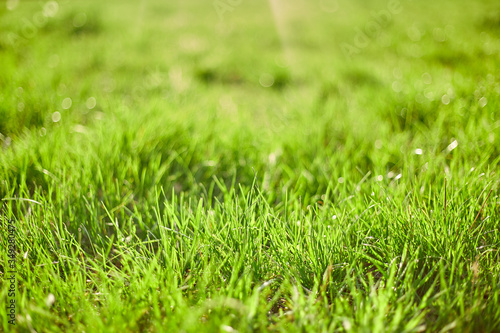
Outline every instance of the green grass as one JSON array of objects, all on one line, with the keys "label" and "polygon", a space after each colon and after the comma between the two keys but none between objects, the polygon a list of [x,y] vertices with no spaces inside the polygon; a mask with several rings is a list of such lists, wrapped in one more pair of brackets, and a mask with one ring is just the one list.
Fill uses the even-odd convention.
[{"label": "green grass", "polygon": [[401,8],[353,56],[346,56],[341,44],[355,44],[357,30],[375,22],[372,13],[387,9],[390,1],[274,1],[277,11],[266,1],[243,1],[219,18],[212,1],[169,1],[149,0],[136,3],[119,1],[0,3],[0,178],[1,264],[0,305],[5,308],[12,298],[8,294],[8,221],[16,225],[16,326],[10,324],[6,311],[0,311],[0,328],[7,332],[327,332],[342,331],[369,332],[494,332],[500,330],[500,198],[499,194],[500,130],[500,7],[496,1],[399,1]]}]

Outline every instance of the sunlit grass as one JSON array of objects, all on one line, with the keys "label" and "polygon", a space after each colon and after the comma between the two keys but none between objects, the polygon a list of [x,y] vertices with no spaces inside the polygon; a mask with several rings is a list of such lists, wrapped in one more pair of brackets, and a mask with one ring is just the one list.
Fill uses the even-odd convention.
[{"label": "sunlit grass", "polygon": [[[16,326],[9,325],[7,313],[0,312],[3,331],[69,332],[140,332],[259,331],[304,332],[341,331],[387,332],[444,331],[470,332],[497,331],[500,325],[499,206],[499,140],[500,52],[498,5],[494,2],[401,2],[403,8],[352,57],[347,57],[340,44],[355,43],[356,33],[388,6],[388,1],[356,2],[232,2],[232,8],[219,17],[211,2],[190,1],[174,3],[150,0],[141,2],[35,3],[9,1],[0,8],[0,180],[2,248],[7,248],[7,220],[17,226]],[[2,251],[1,305],[10,301],[6,276],[7,251]],[[24,28],[41,14],[46,19],[27,34]]]}]

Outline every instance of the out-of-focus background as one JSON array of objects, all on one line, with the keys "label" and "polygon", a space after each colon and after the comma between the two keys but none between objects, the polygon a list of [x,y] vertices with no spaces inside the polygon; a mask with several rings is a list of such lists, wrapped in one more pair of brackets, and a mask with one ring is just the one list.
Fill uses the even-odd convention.
[{"label": "out-of-focus background", "polygon": [[[329,0],[307,1],[233,1],[225,0],[203,1],[24,1],[8,0],[0,7],[0,130],[4,147],[19,139],[25,129],[39,132],[41,140],[59,127],[65,127],[74,132],[83,132],[110,117],[126,118],[124,122],[155,124],[167,131],[184,131],[182,135],[202,137],[200,143],[213,134],[220,142],[239,140],[238,149],[243,155],[253,145],[265,145],[266,154],[283,151],[283,142],[292,136],[305,142],[329,144],[353,140],[357,144],[380,148],[386,136],[398,141],[398,133],[414,133],[423,127],[433,133],[431,146],[446,146],[461,133],[453,132],[454,125],[467,126],[470,115],[476,112],[491,113],[491,121],[496,120],[492,104],[500,90],[498,78],[500,7],[496,1],[418,1],[398,0],[356,1]],[[393,149],[396,155],[409,144],[403,138]],[[390,169],[399,159],[393,155],[381,169]]]},{"label": "out-of-focus background", "polygon": [[89,124],[99,113],[125,108],[139,112],[146,107],[169,105],[184,114],[192,111],[203,122],[213,115],[239,123],[272,128],[287,125],[286,118],[294,111],[325,113],[337,108],[339,120],[344,121],[348,114],[355,115],[356,122],[371,123],[375,120],[386,123],[402,100],[418,103],[431,112],[438,111],[427,106],[441,100],[454,102],[461,87],[453,87],[454,82],[461,85],[495,82],[499,49],[500,7],[496,1],[413,1],[405,0],[345,1],[339,0],[293,1],[272,0],[266,1],[225,0],[203,1],[26,1],[9,0],[2,2],[0,30],[1,74],[0,133],[16,137],[24,127],[51,130],[59,118],[62,124]]}]

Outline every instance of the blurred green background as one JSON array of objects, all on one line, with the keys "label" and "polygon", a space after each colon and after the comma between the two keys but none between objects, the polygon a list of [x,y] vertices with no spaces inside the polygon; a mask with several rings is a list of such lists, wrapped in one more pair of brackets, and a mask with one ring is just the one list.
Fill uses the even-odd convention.
[{"label": "blurred green background", "polygon": [[[134,133],[136,124],[149,124],[208,143],[235,145],[238,156],[229,158],[227,168],[244,160],[274,153],[287,155],[287,151],[314,156],[314,151],[331,145],[340,149],[349,142],[365,151],[364,156],[352,157],[352,164],[364,169],[376,165],[385,173],[398,163],[402,151],[416,149],[444,149],[456,138],[497,148],[499,78],[498,74],[500,7],[496,1],[292,1],[156,1],[122,2],[18,1],[8,0],[0,8],[0,129],[4,148],[19,140],[26,129],[39,134],[38,141],[62,126],[79,141],[86,130],[104,122],[111,131],[119,123],[106,124],[105,119],[117,118]],[[216,146],[199,157],[199,169],[204,160],[219,162]],[[297,150],[296,139],[311,143],[311,151]],[[376,154],[382,144],[389,149],[371,159],[371,149]],[[477,129],[473,139],[465,130],[468,125]],[[243,171],[249,180],[254,171]]]},{"label": "blurred green background", "polygon": [[[364,117],[354,117],[361,122],[379,121],[383,127],[394,115],[402,100],[421,103],[428,112],[438,111],[438,102],[447,94],[452,103],[461,98],[460,91],[475,86],[479,91],[469,98],[481,99],[481,86],[497,84],[497,68],[499,49],[500,7],[496,1],[303,1],[153,1],[123,2],[17,1],[9,0],[1,6],[0,40],[1,64],[1,134],[8,136],[18,136],[24,127],[51,130],[54,112],[60,112],[62,123],[86,124],[95,118],[96,112],[125,107],[134,110],[161,105],[180,106],[184,109],[197,109],[202,121],[207,113],[222,117],[227,116],[237,122],[244,120],[247,125],[285,126],[289,108],[328,112],[329,104],[336,104],[340,119],[344,120],[347,109],[353,114],[360,112]],[[360,30],[365,34],[362,44],[355,43]],[[398,12],[392,15],[391,6],[397,6]],[[272,86],[266,87],[266,78],[272,81]],[[362,112],[369,106],[371,112]]]}]

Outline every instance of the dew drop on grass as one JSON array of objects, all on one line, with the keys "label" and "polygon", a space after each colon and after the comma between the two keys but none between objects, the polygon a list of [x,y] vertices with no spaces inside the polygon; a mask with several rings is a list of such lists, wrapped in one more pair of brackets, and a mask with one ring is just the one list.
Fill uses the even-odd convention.
[{"label": "dew drop on grass", "polygon": [[415,151],[415,154],[418,155],[422,155],[423,154],[423,150],[419,148],[418,147]]},{"label": "dew drop on grass", "polygon": [[420,41],[422,35],[418,28],[414,25],[407,29],[407,34],[410,39],[415,42]]},{"label": "dew drop on grass", "polygon": [[432,83],[432,77],[429,73],[425,73],[423,74],[422,75],[422,79],[423,83],[427,84],[428,85]]},{"label": "dew drop on grass", "polygon": [[428,100],[433,101],[434,99],[434,92],[429,90],[425,91],[424,95]]},{"label": "dew drop on grass", "polygon": [[450,97],[446,94],[442,96],[441,100],[444,105],[448,105],[450,102]]},{"label": "dew drop on grass", "polygon": [[93,97],[89,97],[86,102],[86,106],[89,110],[94,108],[96,105],[96,99]]},{"label": "dew drop on grass", "polygon": [[259,83],[264,87],[271,87],[274,83],[274,76],[268,73],[264,73],[260,76]]},{"label": "dew drop on grass", "polygon": [[392,87],[393,91],[397,92],[401,92],[402,90],[402,86],[400,82],[399,81],[395,81],[392,83]]},{"label": "dew drop on grass", "polygon": [[84,12],[76,14],[73,20],[73,26],[77,28],[83,27],[86,24],[87,20],[87,16]]},{"label": "dew drop on grass", "polygon": [[378,175],[376,179],[378,180],[376,181],[382,181],[383,179],[383,175]]},{"label": "dew drop on grass", "polygon": [[46,3],[43,8],[43,15],[46,17],[54,17],[57,13],[59,9],[59,6],[57,2],[55,1],[50,1]]},{"label": "dew drop on grass", "polygon": [[61,120],[61,116],[60,112],[57,111],[53,113],[52,116],[52,118],[51,116],[53,122],[59,122]]},{"label": "dew drop on grass", "polygon": [[72,103],[72,102],[71,98],[68,97],[66,98],[62,101],[62,108],[65,109],[69,109],[71,107]]},{"label": "dew drop on grass", "polygon": [[333,220],[337,219],[337,217],[338,216],[334,215],[332,217]]}]

